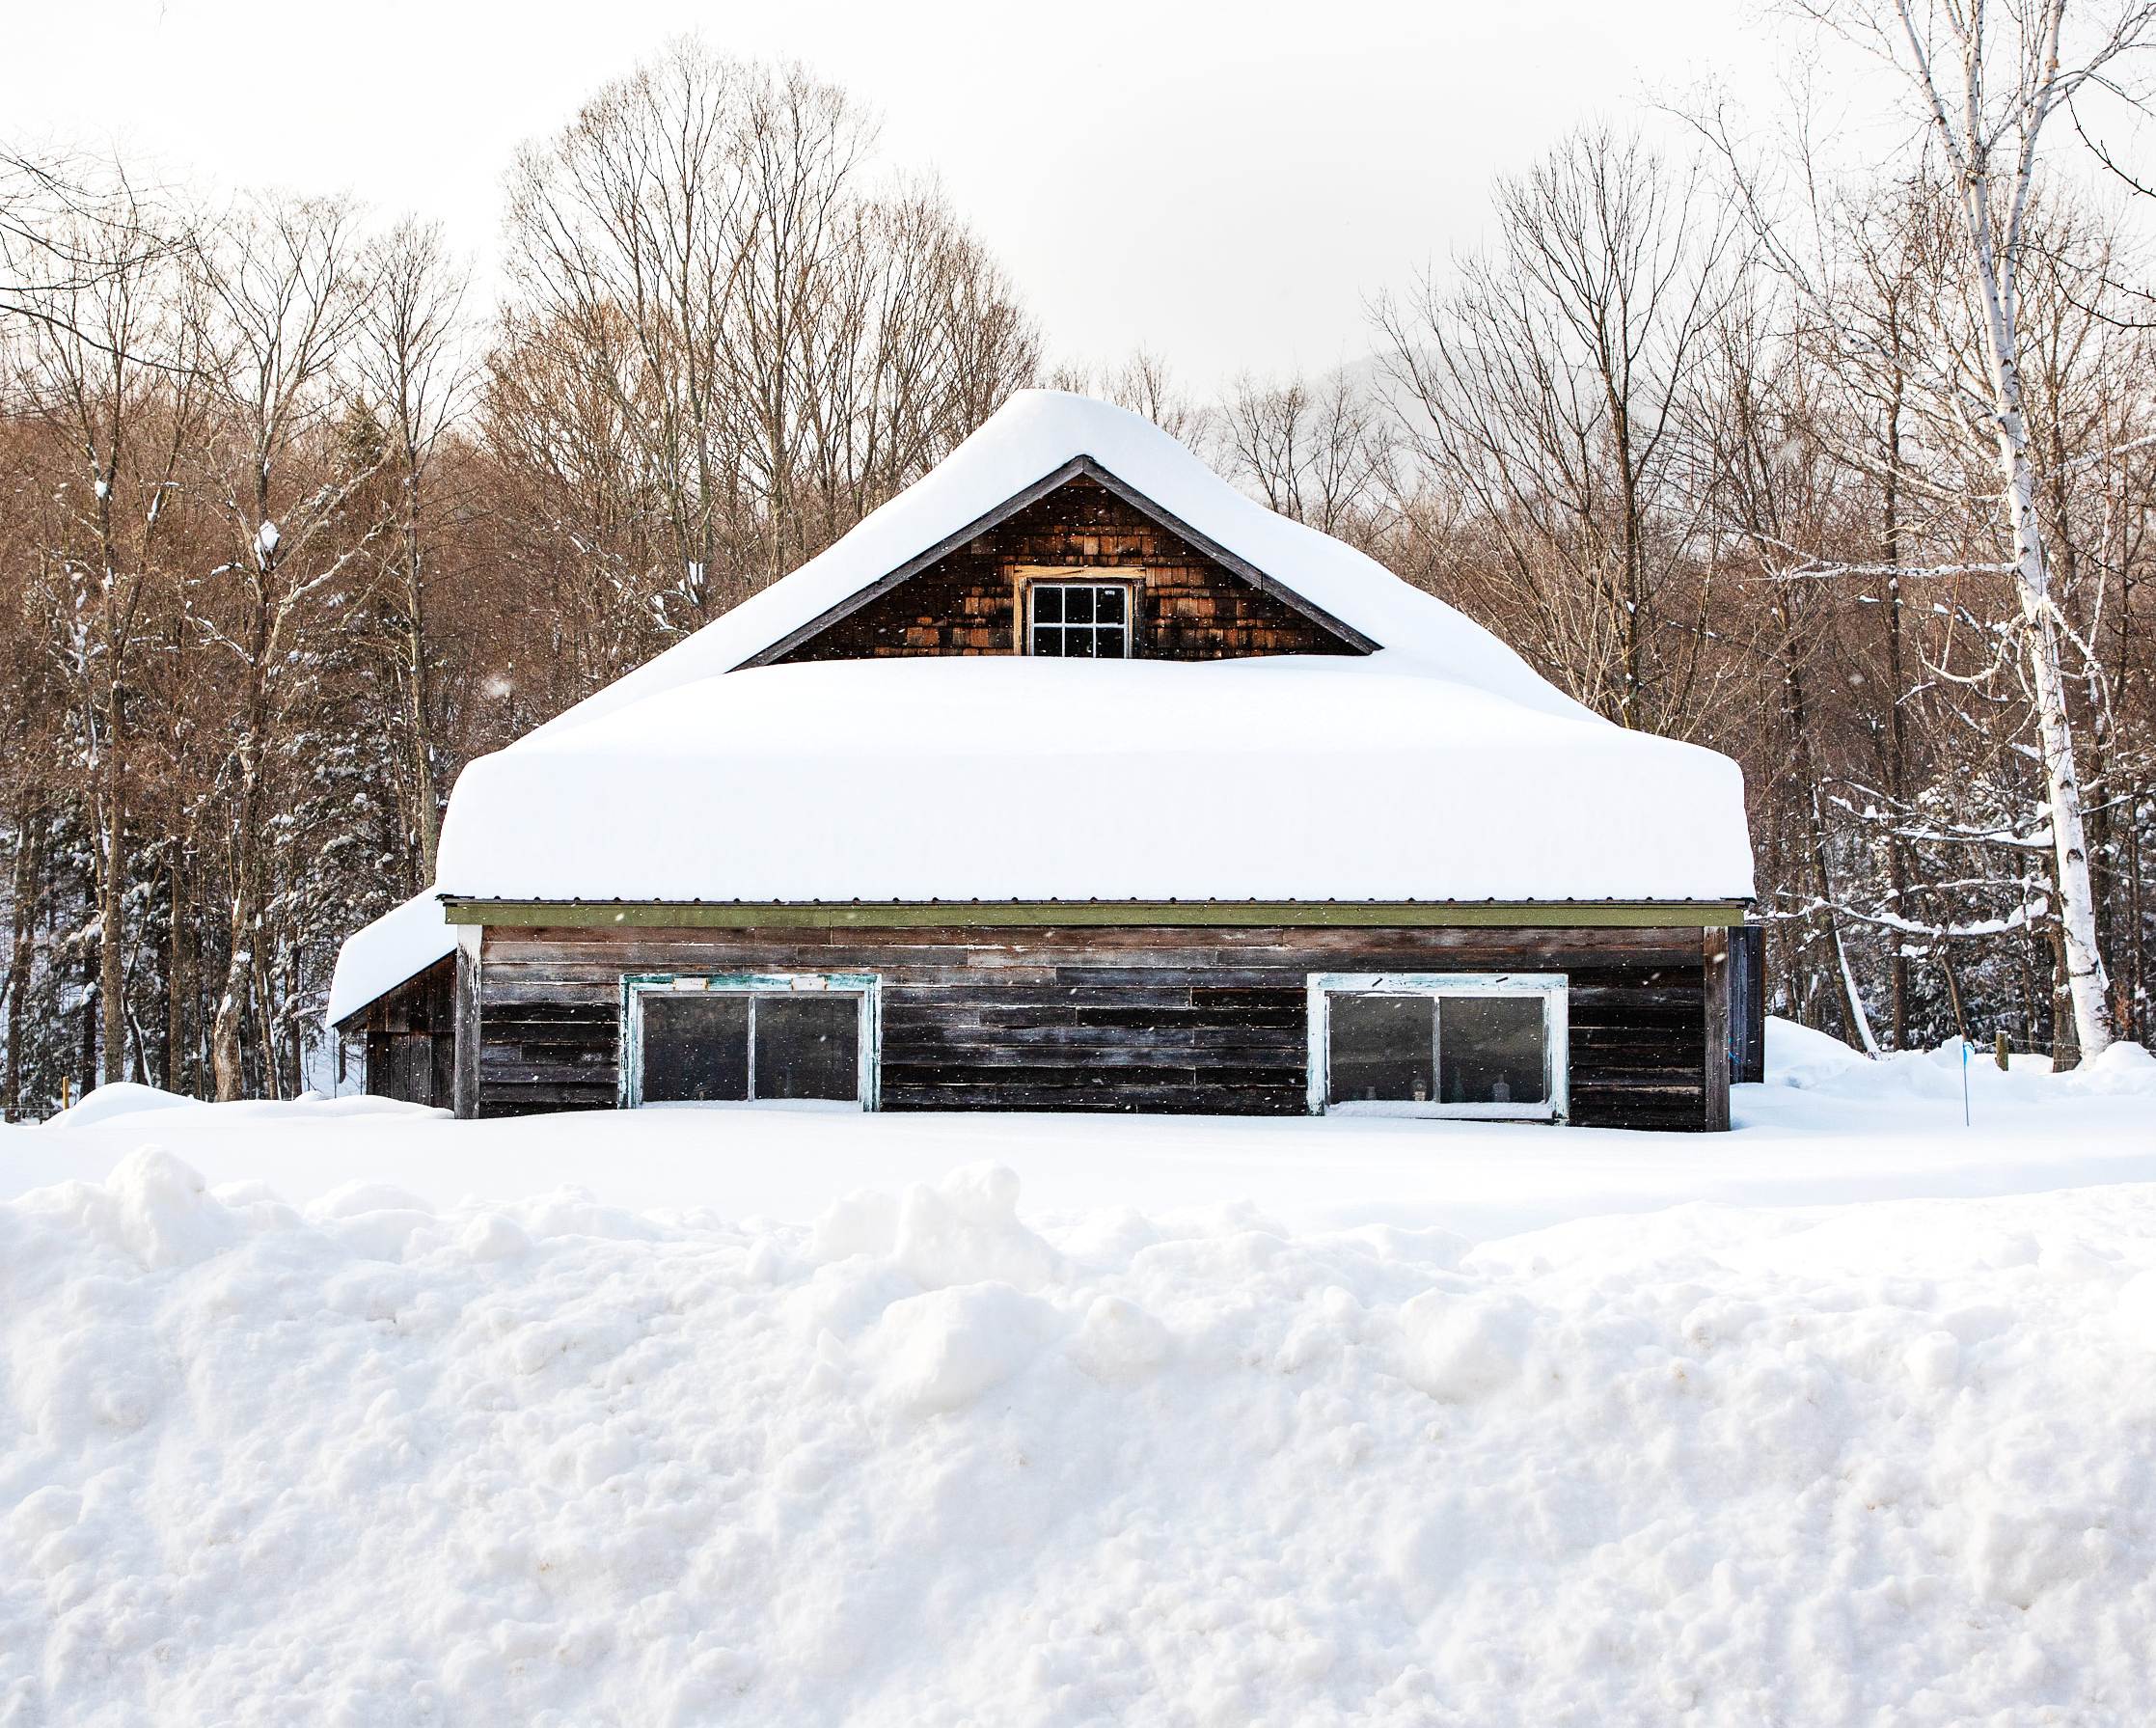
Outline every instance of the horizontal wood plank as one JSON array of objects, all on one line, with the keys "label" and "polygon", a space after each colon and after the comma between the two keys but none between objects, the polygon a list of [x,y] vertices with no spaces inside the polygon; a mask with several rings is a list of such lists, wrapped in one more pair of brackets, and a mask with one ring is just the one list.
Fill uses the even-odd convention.
[{"label": "horizontal wood plank", "polygon": [[660,927],[566,924],[486,928],[482,976],[482,1114],[612,1104],[617,1091],[623,975],[736,972],[870,972],[881,978],[882,1098],[885,1109],[1130,1110],[1294,1115],[1306,1110],[1307,982],[1312,973],[1555,972],[1569,977],[1571,1119],[1582,1123],[1664,1129],[1703,1126],[1709,1093],[1701,1054],[1708,1019],[1700,929],[1677,926],[1521,928],[1151,925],[1045,926],[986,932],[964,927]]}]

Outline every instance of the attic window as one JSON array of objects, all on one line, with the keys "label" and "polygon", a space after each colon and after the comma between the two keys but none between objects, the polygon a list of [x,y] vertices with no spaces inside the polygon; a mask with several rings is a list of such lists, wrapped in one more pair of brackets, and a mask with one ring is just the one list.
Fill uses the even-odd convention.
[{"label": "attic window", "polygon": [[1125,585],[1034,581],[1026,587],[1027,651],[1034,655],[1055,657],[1129,658],[1131,638],[1131,594]]}]

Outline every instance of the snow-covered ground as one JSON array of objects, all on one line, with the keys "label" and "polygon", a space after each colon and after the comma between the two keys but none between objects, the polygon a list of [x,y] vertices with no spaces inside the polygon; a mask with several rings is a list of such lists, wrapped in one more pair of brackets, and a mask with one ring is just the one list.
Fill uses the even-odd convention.
[{"label": "snow-covered ground", "polygon": [[1974,1127],[1962,1128],[1959,1066],[1926,1056],[1872,1067],[1777,1028],[1777,1084],[1739,1092],[1740,1132],[1708,1139],[1439,1125],[883,1118],[684,1112],[464,1126],[369,1102],[207,1108],[96,1094],[68,1122],[1,1136],[0,1723],[1597,1723],[2143,1722],[2156,1631],[2156,1062],[2127,1051],[2078,1076],[1972,1067]]},{"label": "snow-covered ground", "polygon": [[0,1132],[0,1197],[68,1178],[100,1179],[145,1141],[172,1150],[215,1184],[259,1180],[298,1204],[316,1200],[353,1180],[396,1186],[434,1205],[581,1188],[600,1203],[645,1212],[706,1208],[729,1219],[813,1220],[835,1198],[864,1185],[895,1189],[986,1160],[1007,1165],[1023,1178],[1029,1216],[1051,1218],[1132,1206],[1155,1215],[1246,1201],[1273,1222],[1299,1228],[1436,1225],[1479,1240],[1577,1218],[1701,1201],[1787,1204],[2021,1193],[2156,1177],[2156,1060],[2126,1045],[2091,1070],[2053,1078],[2042,1058],[2020,1056],[2002,1074],[1985,1052],[1969,1065],[1971,1126],[1963,1126],[1962,1067],[1951,1052],[1869,1064],[1835,1041],[1776,1020],[1769,1023],[1769,1085],[1734,1088],[1733,1135],[1708,1137],[1411,1120],[863,1114],[847,1111],[659,1110],[471,1123],[368,1097],[205,1107],[136,1086],[106,1087],[47,1126]]}]

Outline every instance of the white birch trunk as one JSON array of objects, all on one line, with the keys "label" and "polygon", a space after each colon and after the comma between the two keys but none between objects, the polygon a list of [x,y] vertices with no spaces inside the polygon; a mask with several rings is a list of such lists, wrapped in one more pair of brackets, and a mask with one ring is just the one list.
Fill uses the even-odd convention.
[{"label": "white birch trunk", "polygon": [[2076,1029],[2083,1060],[2098,1056],[2113,1040],[2107,978],[2097,941],[2082,797],[2045,555],[2029,460],[2018,373],[1995,282],[1987,268],[1983,287],[1991,329],[1990,357],[1998,427],[1998,453],[2014,546],[2015,581],[2033,695],[2053,836],[2061,930]]},{"label": "white birch trunk", "polygon": [[1831,933],[1847,1015],[1867,1056],[1878,1060],[1882,1053],[1863,1001],[1840,929],[1838,924]]},{"label": "white birch trunk", "polygon": [[[1915,82],[1956,179],[1975,286],[1982,305],[1993,437],[2014,558],[2014,579],[2035,711],[2053,836],[2060,924],[2081,1056],[2093,1058],[2113,1042],[2106,976],[2097,943],[2082,799],[2046,553],[2036,507],[2018,363],[2018,267],[2023,227],[2036,172],[2038,137],[2051,112],[2094,66],[2062,74],[2059,55],[2066,0],[2044,0],[2007,14],[2017,28],[2016,79],[1996,114],[1987,92],[1986,32],[1992,21],[1987,0],[1919,20],[1911,0],[1894,0]],[[1959,86],[1951,110],[1934,47],[1933,28],[1945,29],[1959,58]],[[2139,40],[2130,33],[2114,37],[2095,64]],[[1995,167],[1994,152],[2011,139],[2010,168]],[[2005,193],[2004,222],[1993,200]]]}]

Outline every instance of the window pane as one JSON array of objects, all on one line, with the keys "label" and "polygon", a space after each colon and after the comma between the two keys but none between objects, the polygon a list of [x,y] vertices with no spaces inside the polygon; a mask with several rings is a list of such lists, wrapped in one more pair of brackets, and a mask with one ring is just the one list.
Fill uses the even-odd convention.
[{"label": "window pane", "polygon": [[1032,633],[1031,652],[1036,655],[1053,657],[1060,656],[1063,651],[1062,642],[1063,632],[1058,628],[1051,626],[1036,626]]},{"label": "window pane", "polygon": [[859,1056],[860,996],[843,994],[762,994],[755,999],[755,1096],[760,1099],[804,1099],[857,1100],[860,1095]]},{"label": "window pane", "polygon": [[1125,616],[1125,591],[1120,588],[1104,588],[1098,591],[1096,620],[1103,623],[1123,623]]},{"label": "window pane", "polygon": [[1033,616],[1036,622],[1061,622],[1063,616],[1063,590],[1055,586],[1035,586],[1032,590]]},{"label": "window pane", "polygon": [[1432,997],[1342,993],[1328,996],[1328,1100],[1333,1103],[1362,1101],[1414,1102],[1431,1100],[1433,1095],[1433,1026],[1435,1002]]},{"label": "window pane", "polygon": [[641,1099],[647,1103],[742,1101],[749,1097],[748,1042],[750,1008],[746,996],[712,993],[675,994],[649,992],[641,996],[642,1034]]},{"label": "window pane", "polygon": [[1064,590],[1066,623],[1091,623],[1094,619],[1095,591],[1091,588],[1074,587]]},{"label": "window pane", "polygon": [[1091,657],[1094,651],[1094,632],[1091,627],[1079,628],[1067,626],[1063,633],[1064,637],[1063,652],[1068,657]]},{"label": "window pane", "polygon": [[1446,1103],[1531,1103],[1546,1101],[1544,1000],[1519,997],[1444,997],[1440,1008],[1441,1098]]},{"label": "window pane", "polygon": [[1096,629],[1098,657],[1124,658],[1126,653],[1126,641],[1124,631],[1120,627],[1111,629]]}]

